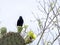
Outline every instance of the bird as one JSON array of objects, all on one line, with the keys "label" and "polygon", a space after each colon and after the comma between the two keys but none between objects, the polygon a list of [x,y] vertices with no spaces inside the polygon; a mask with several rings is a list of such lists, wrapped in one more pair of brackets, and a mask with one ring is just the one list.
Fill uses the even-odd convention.
[{"label": "bird", "polygon": [[22,28],[24,21],[22,17],[21,15],[17,21],[17,26],[21,26]]}]

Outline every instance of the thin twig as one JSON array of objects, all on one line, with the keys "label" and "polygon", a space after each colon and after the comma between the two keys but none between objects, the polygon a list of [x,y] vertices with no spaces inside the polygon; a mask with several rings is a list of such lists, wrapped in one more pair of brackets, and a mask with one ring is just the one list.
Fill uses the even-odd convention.
[{"label": "thin twig", "polygon": [[[49,13],[47,13],[47,18],[46,18],[45,24],[43,29],[43,31],[37,44],[37,45],[39,45],[39,43],[42,37],[43,37],[43,35],[48,26],[51,24],[51,22],[54,20],[55,17],[49,22],[49,24],[47,25],[47,27],[46,27],[46,24],[48,20],[48,17],[49,17],[49,13],[51,13],[49,12]],[[43,8],[46,13],[46,9],[45,8]],[[45,28],[46,27],[46,28]]]},{"label": "thin twig", "polygon": [[53,45],[55,41],[59,38],[60,35],[59,35],[52,41],[51,45]]}]

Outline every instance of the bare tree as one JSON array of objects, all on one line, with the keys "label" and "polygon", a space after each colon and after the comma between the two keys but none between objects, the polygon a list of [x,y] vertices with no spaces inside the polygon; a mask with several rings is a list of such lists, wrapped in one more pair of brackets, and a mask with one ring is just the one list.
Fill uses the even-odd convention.
[{"label": "bare tree", "polygon": [[[38,33],[39,38],[40,37],[38,41],[37,45],[39,45],[39,44],[42,40],[40,39],[44,39],[46,41],[42,41],[45,43],[42,45],[53,45],[56,40],[59,40],[60,34],[60,23],[59,25],[60,21],[59,18],[60,20],[60,9],[59,0],[37,0],[38,6],[37,4],[38,11],[37,15],[38,14],[37,16],[40,18],[36,18],[34,11],[32,14],[33,14],[35,18],[38,23],[38,25],[40,29],[41,30],[38,30],[42,32]],[[50,41],[49,39],[48,41],[49,37],[50,38]],[[56,42],[59,42],[60,45],[60,42],[58,41]],[[42,18],[39,17],[42,16]],[[50,37],[51,36],[52,37],[51,39]],[[47,33],[48,35],[46,35]],[[47,36],[47,38],[45,37]],[[40,14],[39,15],[39,13],[40,13]],[[40,15],[41,14],[43,15]],[[42,20],[43,20],[43,21],[42,22]],[[45,44],[46,43],[48,44]]]}]

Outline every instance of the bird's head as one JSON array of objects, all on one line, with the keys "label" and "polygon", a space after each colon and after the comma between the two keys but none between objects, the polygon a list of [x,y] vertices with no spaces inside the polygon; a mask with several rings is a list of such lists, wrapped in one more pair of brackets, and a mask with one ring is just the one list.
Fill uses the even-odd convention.
[{"label": "bird's head", "polygon": [[22,19],[22,16],[20,16],[19,19]]}]

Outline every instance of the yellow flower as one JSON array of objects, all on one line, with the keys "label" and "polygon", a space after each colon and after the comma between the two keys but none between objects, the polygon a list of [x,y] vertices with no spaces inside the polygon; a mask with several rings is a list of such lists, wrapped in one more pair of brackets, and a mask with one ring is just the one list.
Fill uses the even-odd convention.
[{"label": "yellow flower", "polygon": [[25,43],[28,44],[32,42],[32,41],[36,39],[36,33],[35,35],[33,31],[29,31],[27,34],[27,36],[25,38]]},{"label": "yellow flower", "polygon": [[32,39],[36,39],[36,33],[35,35],[33,31],[29,31],[28,34],[28,36],[32,38]]}]

